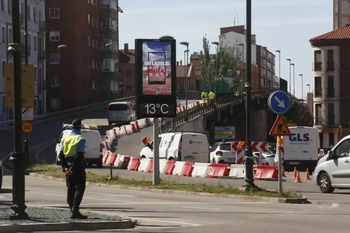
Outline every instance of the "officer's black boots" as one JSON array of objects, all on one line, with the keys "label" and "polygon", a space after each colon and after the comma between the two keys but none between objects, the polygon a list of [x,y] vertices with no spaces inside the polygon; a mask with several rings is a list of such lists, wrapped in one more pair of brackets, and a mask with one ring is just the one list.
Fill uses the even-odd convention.
[{"label": "officer's black boots", "polygon": [[78,211],[74,211],[71,216],[71,219],[87,219],[87,216],[83,215]]}]

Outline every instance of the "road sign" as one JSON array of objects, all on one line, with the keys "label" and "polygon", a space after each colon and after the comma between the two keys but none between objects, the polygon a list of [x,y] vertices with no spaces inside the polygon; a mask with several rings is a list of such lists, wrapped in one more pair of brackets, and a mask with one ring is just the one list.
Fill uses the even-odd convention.
[{"label": "road sign", "polygon": [[25,121],[30,121],[34,120],[34,108],[22,108],[22,120]]},{"label": "road sign", "polygon": [[215,129],[215,139],[234,139],[235,137],[235,127],[233,126],[216,126]]},{"label": "road sign", "polygon": [[270,136],[289,136],[291,134],[289,129],[287,125],[284,120],[282,115],[278,115],[269,133]]},{"label": "road sign", "polygon": [[270,109],[272,111],[277,114],[282,114],[286,112],[289,109],[290,105],[290,101],[289,97],[285,92],[281,91],[276,91],[272,93],[271,93],[268,99],[268,106]]},{"label": "road sign", "polygon": [[31,133],[33,130],[33,125],[31,121],[24,121],[22,124],[22,131],[27,134]]}]

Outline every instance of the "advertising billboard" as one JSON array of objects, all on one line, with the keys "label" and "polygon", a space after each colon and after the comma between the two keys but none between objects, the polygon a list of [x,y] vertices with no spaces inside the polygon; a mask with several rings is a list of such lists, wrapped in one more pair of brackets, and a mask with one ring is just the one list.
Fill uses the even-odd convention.
[{"label": "advertising billboard", "polygon": [[176,63],[175,40],[168,37],[161,39],[135,39],[136,57],[136,78],[137,92],[136,101],[138,118],[149,117],[176,117]]}]

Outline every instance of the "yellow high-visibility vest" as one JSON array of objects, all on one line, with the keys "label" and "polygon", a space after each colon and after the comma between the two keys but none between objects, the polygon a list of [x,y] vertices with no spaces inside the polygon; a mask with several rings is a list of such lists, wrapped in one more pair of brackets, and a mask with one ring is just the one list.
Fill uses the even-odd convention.
[{"label": "yellow high-visibility vest", "polygon": [[64,138],[62,148],[63,154],[67,157],[72,157],[76,155],[77,151],[77,147],[79,142],[85,138],[80,135],[68,135]]}]

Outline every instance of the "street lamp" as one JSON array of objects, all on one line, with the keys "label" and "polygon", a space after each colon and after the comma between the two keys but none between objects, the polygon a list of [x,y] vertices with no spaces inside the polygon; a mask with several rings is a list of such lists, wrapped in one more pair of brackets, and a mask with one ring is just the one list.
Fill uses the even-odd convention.
[{"label": "street lamp", "polygon": [[302,94],[301,92],[302,96],[301,99],[303,104],[303,74],[299,74],[300,77],[301,75],[301,85],[302,91],[301,89]]},{"label": "street lamp", "polygon": [[291,93],[291,58],[290,60],[289,58],[285,60],[289,61],[289,93]]},{"label": "street lamp", "polygon": [[276,50],[276,51],[279,55],[279,78],[278,82],[280,83],[281,75],[281,51],[280,50]]},{"label": "street lamp", "polygon": [[295,97],[295,64],[293,63],[291,63],[291,66],[293,66],[293,94]]},{"label": "street lamp", "polygon": [[306,84],[306,87],[307,85],[309,89],[308,93],[312,92],[310,90],[310,84]]},{"label": "street lamp", "polygon": [[216,76],[214,82],[215,80],[215,95],[217,95],[217,84],[218,72],[219,74],[218,69],[218,54],[219,42],[213,42],[210,44],[216,45],[216,50],[215,65],[215,72]]},{"label": "street lamp", "polygon": [[[188,120],[187,105],[188,107],[188,77],[187,73],[188,65],[188,59],[189,47],[189,43],[187,42],[180,42],[180,44],[186,46],[186,50],[184,52],[184,61],[185,59],[186,58],[186,62],[185,61],[186,66],[185,71],[185,102],[186,108],[185,106],[186,112],[185,117],[186,115],[186,120]],[[186,52],[187,54],[187,58],[186,56]]]}]

